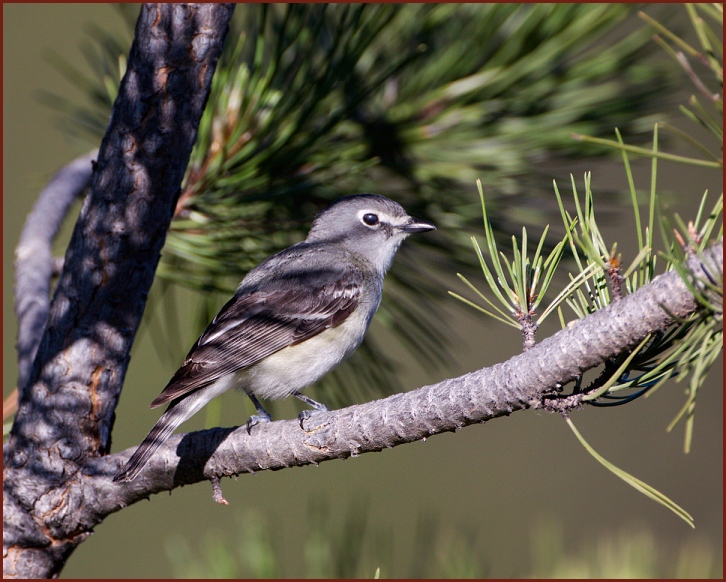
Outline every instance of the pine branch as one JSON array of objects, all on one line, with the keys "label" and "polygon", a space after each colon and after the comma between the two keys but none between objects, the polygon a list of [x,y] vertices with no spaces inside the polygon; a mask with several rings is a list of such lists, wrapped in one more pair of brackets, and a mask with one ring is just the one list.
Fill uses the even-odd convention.
[{"label": "pine branch", "polygon": [[[118,487],[109,480],[134,449],[90,461],[83,469],[83,475],[102,479],[88,479],[78,493],[85,501],[86,519],[96,524],[107,515],[152,494],[205,480],[268,469],[275,470],[377,451],[507,415],[518,410],[537,407],[564,413],[583,404],[583,393],[562,399],[555,398],[562,387],[589,370],[634,347],[650,334],[661,331],[700,308],[690,289],[677,272],[672,271],[657,277],[649,284],[548,338],[529,350],[495,366],[383,399],[314,416],[302,431],[296,420],[274,422],[256,427],[249,436],[245,427],[219,428],[174,436],[158,451],[135,481]],[[723,276],[723,244],[719,242],[703,253],[703,263],[694,255],[689,258],[687,268],[694,275],[691,284],[702,290]]]},{"label": "pine branch", "polygon": [[54,270],[54,259],[52,255],[52,244],[71,205],[88,186],[92,173],[92,162],[98,154],[98,149],[77,158],[56,173],[41,193],[26,221],[16,250],[15,273],[15,309],[18,326],[18,337],[17,344],[19,373],[17,385],[22,389],[27,381],[46,321],[50,304],[50,285]]}]

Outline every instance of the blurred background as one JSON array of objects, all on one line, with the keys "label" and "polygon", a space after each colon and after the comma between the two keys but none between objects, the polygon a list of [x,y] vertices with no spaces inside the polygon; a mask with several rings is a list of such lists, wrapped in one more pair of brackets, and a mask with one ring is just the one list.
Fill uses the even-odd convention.
[{"label": "blurred background", "polygon": [[[481,177],[501,235],[516,233],[525,223],[532,238],[549,222],[556,232],[559,222],[551,180],[569,197],[571,172],[581,188],[584,171],[590,171],[601,228],[627,260],[634,257],[635,236],[621,155],[570,140],[571,131],[610,138],[618,125],[628,142],[647,145],[654,121],[665,119],[718,150],[678,109],[695,89],[656,45],[636,9],[622,6],[596,19],[588,13],[530,13],[424,12],[418,20],[379,8],[370,22],[388,46],[371,46],[342,95],[307,95],[290,80],[303,105],[317,99],[326,106],[299,134],[340,110],[345,119],[317,140],[287,141],[280,151],[306,169],[288,178],[275,159],[245,169],[274,179],[241,182],[232,163],[215,175],[187,176],[185,206],[164,250],[164,261],[136,342],[116,418],[113,451],[137,445],[159,415],[148,407],[241,274],[266,255],[299,239],[319,207],[340,194],[372,189],[397,199],[413,214],[432,219],[440,228],[433,240],[404,246],[387,280],[386,302],[371,326],[371,343],[310,395],[337,407],[425,385],[502,361],[522,351],[520,334],[457,302],[446,291],[466,294],[457,271],[484,288],[467,236],[484,237],[474,180]],[[699,394],[691,452],[683,454],[683,426],[665,430],[684,403],[684,385],[671,382],[651,396],[614,409],[586,408],[571,415],[580,431],[602,456],[666,494],[695,517],[695,530],[606,471],[582,448],[560,417],[532,410],[373,455],[222,481],[227,507],[214,504],[208,484],[175,490],[108,517],[70,558],[63,577],[151,577],[357,576],[406,577],[722,576],[723,496],[722,364],[719,360]],[[7,5],[3,5],[3,247],[4,397],[15,387],[15,320],[12,295],[13,251],[26,216],[50,175],[74,158],[97,146],[118,77],[95,74],[92,63],[130,45],[137,8],[106,5]],[[688,221],[707,188],[714,199],[722,190],[722,171],[659,162],[658,178],[660,201]],[[239,394],[228,394],[184,425],[184,431],[242,424],[253,410]],[[238,235],[239,223],[248,226],[241,241],[217,232],[197,241],[189,234],[202,216],[229,220],[228,200],[248,213],[227,226]],[[698,42],[683,6],[646,5],[643,9],[691,42]],[[234,48],[242,32],[260,25],[263,13],[239,8],[227,44]],[[650,189],[650,160],[630,158],[639,193]],[[231,250],[224,256],[184,262],[184,253],[210,244]],[[203,122],[200,141],[235,137],[235,118],[226,131]],[[415,331],[433,335],[429,346],[418,344],[406,334],[424,313],[431,324]],[[294,418],[300,405],[285,400],[272,408],[275,418]],[[375,86],[371,79],[412,62],[412,71]],[[493,30],[455,44],[468,30],[462,20]],[[270,111],[291,96],[260,91]],[[692,148],[673,138],[661,148],[693,156]],[[57,243],[60,256],[74,223],[71,215]],[[90,105],[83,75],[101,86]],[[540,340],[559,329],[552,317],[537,334]],[[587,52],[595,56],[588,67],[569,64]],[[596,59],[614,46],[622,47],[610,61]],[[563,44],[559,53],[547,44],[548,34]],[[192,158],[192,169],[204,166],[203,151]],[[230,186],[208,191],[222,176]],[[583,47],[573,55],[564,49],[578,41]],[[351,144],[362,134],[368,151]],[[72,64],[81,74],[68,73],[61,61]],[[478,51],[468,69],[459,63]],[[243,58],[253,43],[239,44]],[[623,41],[643,29],[640,40]],[[490,133],[471,137],[478,126]],[[374,98],[359,94],[368,85]],[[522,37],[515,48],[505,40]],[[485,93],[499,82],[495,96]],[[335,149],[336,160],[322,157]]]}]

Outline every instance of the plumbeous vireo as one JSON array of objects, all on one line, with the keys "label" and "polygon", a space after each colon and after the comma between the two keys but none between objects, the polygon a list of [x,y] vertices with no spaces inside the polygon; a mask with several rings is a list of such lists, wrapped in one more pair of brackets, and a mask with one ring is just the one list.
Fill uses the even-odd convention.
[{"label": "plumbeous vireo", "polygon": [[[156,450],[180,424],[189,418],[215,397],[234,387],[245,390],[258,412],[247,421],[248,433],[255,424],[272,420],[257,398],[278,399],[294,395],[319,412],[328,408],[299,392],[315,382],[348,357],[361,343],[381,300],[383,279],[402,241],[410,234],[436,229],[433,224],[410,217],[399,204],[381,195],[362,194],[339,198],[316,216],[306,239],[268,258],[247,274],[232,297],[209,325],[191,349],[182,365],[159,396],[151,404],[152,408],[168,403],[168,408],[126,464],[112,479],[117,482],[133,480]],[[312,412],[306,409],[299,417],[301,424]]]}]

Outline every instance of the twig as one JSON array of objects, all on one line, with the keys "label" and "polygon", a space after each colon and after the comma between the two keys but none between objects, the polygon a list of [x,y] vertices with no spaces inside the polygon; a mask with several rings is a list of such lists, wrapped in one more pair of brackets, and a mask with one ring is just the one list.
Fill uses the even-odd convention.
[{"label": "twig", "polygon": [[711,93],[692,68],[684,53],[679,51],[676,55],[678,61],[684,69],[686,73],[696,87],[710,102],[714,103],[718,101],[720,96],[718,93]]},{"label": "twig", "polygon": [[539,326],[537,323],[532,321],[532,316],[528,313],[526,314],[520,310],[517,315],[517,319],[520,324],[523,340],[523,351],[525,352],[536,346],[536,332]]},{"label": "twig", "polygon": [[613,302],[621,300],[623,296],[623,291],[625,280],[621,273],[621,261],[616,257],[614,256],[609,259],[606,271],[610,285],[612,296],[612,300]]},{"label": "twig", "polygon": [[17,386],[22,390],[26,384],[47,318],[50,304],[50,284],[54,268],[54,260],[52,254],[52,244],[71,205],[88,186],[93,172],[92,163],[98,155],[97,149],[75,159],[56,173],[42,191],[26,221],[16,249],[15,274],[15,308],[18,326],[17,352],[19,369]]},{"label": "twig", "polygon": [[224,505],[229,505],[229,502],[224,498],[220,484],[219,476],[213,476],[210,480],[212,484],[213,490],[213,500],[217,503]]}]

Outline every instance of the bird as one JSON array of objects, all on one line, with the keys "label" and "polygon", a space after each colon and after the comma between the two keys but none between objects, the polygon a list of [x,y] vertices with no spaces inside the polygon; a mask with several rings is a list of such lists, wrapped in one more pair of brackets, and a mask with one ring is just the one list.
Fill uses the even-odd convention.
[{"label": "bird", "polygon": [[326,406],[301,393],[352,354],[361,343],[381,300],[384,278],[403,240],[411,234],[435,230],[435,224],[409,216],[400,204],[382,195],[367,193],[340,197],[316,215],[305,240],[289,247],[266,259],[244,277],[233,296],[222,308],[191,348],[184,361],[158,397],[150,403],[151,409],[168,403],[166,410],[127,462],[113,477],[113,482],[129,482],[136,478],[154,453],[181,423],[188,419],[214,398],[233,388],[244,390],[257,411],[247,422],[247,431],[271,418],[258,399],[278,399],[295,396],[313,409],[300,412],[300,426],[317,411],[329,411]]}]

